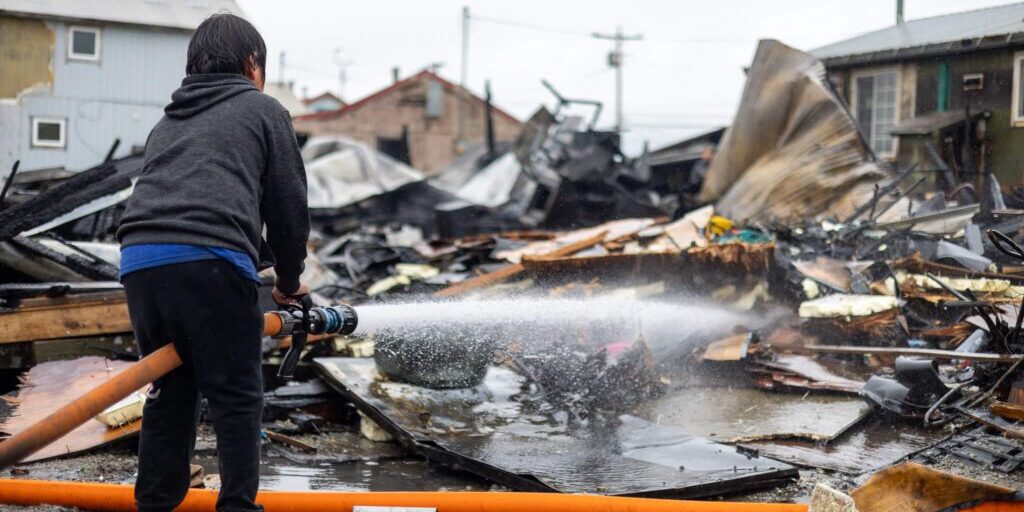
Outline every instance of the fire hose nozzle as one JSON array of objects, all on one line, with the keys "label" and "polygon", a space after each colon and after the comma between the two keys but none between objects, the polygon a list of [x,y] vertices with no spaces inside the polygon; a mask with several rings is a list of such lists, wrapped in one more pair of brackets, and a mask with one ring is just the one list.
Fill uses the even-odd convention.
[{"label": "fire hose nozzle", "polygon": [[[271,335],[292,335],[292,344],[285,354],[278,372],[278,377],[284,379],[291,379],[300,357],[305,347],[309,334],[338,334],[347,335],[354,332],[358,323],[358,317],[354,309],[349,305],[312,307],[308,295],[299,308],[294,308],[273,313],[280,322],[277,332],[271,331]],[[271,320],[276,326],[277,322],[271,316]]]},{"label": "fire hose nozzle", "polygon": [[356,329],[358,322],[358,316],[355,310],[352,306],[345,304],[326,307],[315,307],[310,310],[311,322],[311,328],[310,333],[315,334],[338,334],[345,335],[352,334]]}]

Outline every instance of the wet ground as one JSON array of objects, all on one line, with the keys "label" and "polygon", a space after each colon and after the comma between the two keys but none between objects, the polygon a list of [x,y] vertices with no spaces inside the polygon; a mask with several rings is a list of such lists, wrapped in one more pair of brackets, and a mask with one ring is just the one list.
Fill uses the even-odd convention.
[{"label": "wet ground", "polygon": [[[942,439],[948,432],[885,422],[873,417],[864,420],[865,403],[856,397],[814,393],[809,394],[768,392],[737,385],[694,385],[714,381],[691,373],[689,380],[682,375],[671,375],[675,389],[631,412],[652,422],[720,441],[742,438],[741,445],[800,467],[800,480],[772,489],[734,494],[716,498],[733,501],[806,502],[815,484],[823,483],[845,492],[863,483],[872,469],[881,468]],[[356,433],[357,424],[330,424],[323,434],[304,434],[292,436],[318,448],[312,454],[272,442],[265,446],[261,478],[262,488],[284,490],[394,491],[407,490],[506,490],[472,473],[452,470],[409,454],[396,443],[375,443]],[[136,463],[134,441],[127,441],[88,455],[32,464],[21,467],[9,477],[94,482],[133,483]],[[1020,477],[990,471],[947,457],[937,462],[940,469],[973,478],[1020,488]],[[214,436],[208,425],[202,425],[197,443],[196,463],[204,467],[209,487],[216,487],[218,474]],[[109,338],[98,344],[95,339],[86,344],[89,351],[122,349],[125,345]],[[7,507],[3,510],[55,512],[65,510],[58,507]],[[55,359],[64,357],[63,351],[49,355]]]},{"label": "wet ground", "polygon": [[[317,453],[308,454],[291,447],[271,443],[265,446],[261,483],[262,488],[284,490],[304,489],[354,491],[434,490],[456,491],[465,490],[506,490],[469,473],[450,470],[405,453],[396,443],[378,443],[367,440],[354,431],[339,429],[321,435],[305,434],[293,437],[317,447]],[[20,467],[9,478],[21,478],[120,483],[130,483],[134,481],[136,460],[133,442],[127,442],[107,448],[98,453],[63,459],[40,462]],[[863,483],[867,476],[808,468],[802,468],[799,481],[772,489],[730,495],[715,499],[731,501],[806,502],[815,484],[822,483],[845,492]],[[897,430],[892,425],[876,425],[871,422],[858,426],[841,438],[852,444],[851,452],[876,449],[887,444],[893,450],[917,446],[921,439],[891,434]],[[972,478],[1020,488],[1019,476],[999,473],[965,463],[955,458],[945,458],[937,465],[940,469]],[[214,437],[209,425],[202,425],[197,443],[197,463],[204,467],[207,484],[215,489],[217,469]],[[52,512],[68,510],[58,507],[4,507],[19,512]]]}]

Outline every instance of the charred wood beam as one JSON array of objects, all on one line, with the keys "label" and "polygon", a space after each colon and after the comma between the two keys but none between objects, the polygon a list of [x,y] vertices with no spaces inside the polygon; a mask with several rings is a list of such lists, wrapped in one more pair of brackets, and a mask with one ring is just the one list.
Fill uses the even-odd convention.
[{"label": "charred wood beam", "polygon": [[13,164],[13,165],[11,170],[4,183],[2,190],[0,190],[0,210],[3,210],[5,206],[4,202],[7,194],[17,172],[19,168],[20,164],[20,159]]},{"label": "charred wood beam", "polygon": [[33,239],[22,237],[16,237],[6,241],[19,250],[28,254],[49,260],[89,279],[103,281],[117,281],[119,272],[117,268],[101,260],[93,260],[78,254],[65,254],[51,249]]},{"label": "charred wood beam", "polygon": [[83,204],[126,187],[129,180],[110,180],[100,186],[96,186],[116,173],[116,168],[108,163],[80,173],[57,186],[40,194],[31,200],[13,207],[0,211],[0,241],[8,240],[26,230],[44,223],[58,216],[69,212]]}]

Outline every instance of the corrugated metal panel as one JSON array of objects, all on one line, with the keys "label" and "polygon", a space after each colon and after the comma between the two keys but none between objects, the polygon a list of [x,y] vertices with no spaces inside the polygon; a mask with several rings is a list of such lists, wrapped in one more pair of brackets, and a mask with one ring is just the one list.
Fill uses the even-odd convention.
[{"label": "corrugated metal panel", "polygon": [[101,21],[193,30],[208,16],[218,12],[225,11],[244,16],[243,12],[234,0],[0,0],[0,12],[22,15]]},{"label": "corrugated metal panel", "polygon": [[1024,32],[1024,2],[1007,5],[915,20],[868,33],[809,51],[813,55],[821,59],[896,49],[909,48],[939,43]]},{"label": "corrugated metal panel", "polygon": [[751,66],[736,117],[721,139],[716,157],[712,161],[701,191],[702,201],[715,201],[715,212],[743,224],[759,221],[784,221],[829,216],[844,218],[872,196],[874,183],[886,178],[861,138],[854,120],[842,102],[827,85],[824,66],[812,56],[771,40],[760,41]]}]

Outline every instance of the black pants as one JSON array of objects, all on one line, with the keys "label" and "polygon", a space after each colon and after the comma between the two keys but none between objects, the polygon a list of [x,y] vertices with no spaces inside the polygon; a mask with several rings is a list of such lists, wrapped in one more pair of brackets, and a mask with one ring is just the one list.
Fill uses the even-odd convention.
[{"label": "black pants", "polygon": [[209,260],[156,267],[133,272],[123,278],[132,325],[141,354],[146,355],[172,342],[184,362],[181,366],[155,382],[145,404],[139,451],[139,464],[135,495],[139,512],[170,511],[183,501],[189,485],[189,464],[193,455],[201,394],[209,402],[209,416],[216,432],[221,486],[217,511],[246,511],[263,510],[253,502],[258,489],[260,454],[260,425],[263,398],[261,364],[262,315],[258,305],[256,283],[245,279],[229,263],[219,260]]}]

